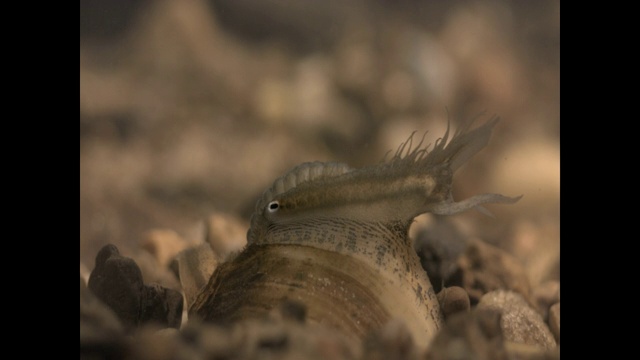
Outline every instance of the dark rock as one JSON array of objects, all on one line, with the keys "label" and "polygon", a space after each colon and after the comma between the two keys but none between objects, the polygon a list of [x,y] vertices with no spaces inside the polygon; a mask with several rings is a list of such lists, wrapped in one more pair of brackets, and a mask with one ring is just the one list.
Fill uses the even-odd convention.
[{"label": "dark rock", "polygon": [[458,312],[470,312],[470,302],[469,297],[466,291],[462,287],[452,286],[454,287],[443,288],[437,295],[442,311],[445,317],[446,318]]},{"label": "dark rock", "polygon": [[156,284],[153,284],[144,286],[144,300],[142,304],[140,323],[155,323],[161,326],[173,328],[179,328],[181,324],[182,319],[183,301],[183,297],[181,293],[171,289],[165,288]]},{"label": "dark rock", "polygon": [[163,326],[178,328],[181,324],[183,304],[183,298],[180,292],[157,285],[144,285],[141,270],[132,259],[120,255],[118,249],[110,244],[103,247],[96,256],[96,266],[90,277],[88,286],[91,291],[115,313],[122,322],[126,330],[130,331],[143,324],[152,323]]},{"label": "dark rock", "polygon": [[103,302],[113,310],[120,319],[126,329],[131,329],[139,325],[140,313],[140,304],[142,303],[144,288],[143,279],[140,269],[132,259],[120,256],[119,252],[116,246],[109,244],[103,247],[98,253],[96,257],[96,265],[90,276],[88,284],[89,289]]},{"label": "dark rock", "polygon": [[501,289],[512,290],[521,294],[525,299],[529,299],[530,293],[530,287],[528,278],[523,268],[514,257],[503,250],[477,239],[470,241],[464,253],[456,262],[456,269],[446,283],[463,287],[469,295],[471,306],[476,305],[482,296],[488,292]]},{"label": "dark rock", "polygon": [[81,277],[80,288],[80,350],[81,358],[120,358],[125,350],[126,346],[123,327],[119,320],[112,310],[100,301],[86,286]]}]

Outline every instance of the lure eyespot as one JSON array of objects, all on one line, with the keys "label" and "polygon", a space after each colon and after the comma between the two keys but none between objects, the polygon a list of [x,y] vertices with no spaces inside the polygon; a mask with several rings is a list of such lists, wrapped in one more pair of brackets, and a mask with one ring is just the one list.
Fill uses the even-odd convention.
[{"label": "lure eyespot", "polygon": [[274,213],[275,212],[279,209],[279,202],[277,201],[273,201],[268,204],[267,209],[270,213]]}]

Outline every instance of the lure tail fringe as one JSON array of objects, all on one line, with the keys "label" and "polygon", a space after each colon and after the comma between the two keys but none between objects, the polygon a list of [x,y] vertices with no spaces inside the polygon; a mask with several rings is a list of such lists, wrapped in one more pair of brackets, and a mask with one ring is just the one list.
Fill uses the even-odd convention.
[{"label": "lure tail fringe", "polygon": [[[449,142],[450,128],[450,123],[447,124],[447,129],[443,137],[437,140],[432,150],[428,152],[429,144],[425,148],[421,147],[424,140],[424,136],[412,151],[412,143],[415,132],[403,143],[399,147],[391,161],[391,166],[411,166],[429,169],[444,164],[451,170],[452,174],[487,145],[490,139],[493,128],[500,121],[499,117],[493,117],[490,121],[472,130],[469,130],[475,119],[458,128]],[[481,204],[496,203],[513,204],[521,199],[523,195],[515,197],[509,197],[499,194],[488,193],[477,195],[455,203],[451,192],[444,201],[431,204],[423,210],[438,215],[453,215],[474,208],[491,217],[494,216]]]}]

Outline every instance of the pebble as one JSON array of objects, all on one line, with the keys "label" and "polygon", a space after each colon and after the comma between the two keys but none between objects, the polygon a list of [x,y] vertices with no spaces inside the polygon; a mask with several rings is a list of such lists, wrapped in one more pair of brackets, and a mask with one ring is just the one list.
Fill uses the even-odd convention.
[{"label": "pebble", "polygon": [[470,302],[468,293],[462,288],[457,286],[453,286],[451,287],[443,288],[437,295],[441,308],[445,317],[446,318],[456,313],[461,312],[470,312]]},{"label": "pebble", "polygon": [[509,341],[502,326],[503,313],[492,309],[475,309],[470,312],[456,313],[446,320],[445,325],[437,335],[424,355],[423,359],[432,360],[468,359],[491,360],[512,360],[517,359],[526,360],[559,359],[559,348],[547,349],[537,346]]},{"label": "pebble", "polygon": [[467,291],[472,306],[477,304],[481,297],[488,292],[501,289],[513,290],[528,299],[530,295],[530,287],[528,278],[523,268],[515,258],[503,250],[478,239],[471,239],[464,253],[456,262],[456,269],[447,282],[448,284],[461,286]]},{"label": "pebble", "polygon": [[522,295],[512,291],[499,290],[486,293],[480,300],[476,308],[477,311],[495,311],[501,313],[501,321],[500,323],[504,339],[508,341],[530,345],[534,345],[544,349],[553,349],[557,347],[553,335],[542,318],[525,300]]}]

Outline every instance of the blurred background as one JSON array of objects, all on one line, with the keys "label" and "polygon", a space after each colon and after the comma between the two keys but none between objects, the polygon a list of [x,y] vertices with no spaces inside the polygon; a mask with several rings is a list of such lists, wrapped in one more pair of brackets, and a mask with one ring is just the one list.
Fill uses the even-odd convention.
[{"label": "blurred background", "polygon": [[523,263],[533,284],[559,277],[559,85],[560,9],[558,0],[525,1],[309,0],[82,0],[80,8],[80,265],[92,270],[96,252],[106,243],[116,244],[125,255],[136,250],[145,233],[153,229],[172,229],[189,242],[203,238],[205,221],[213,212],[248,220],[258,197],[274,180],[295,165],[308,161],[341,161],[355,167],[377,163],[416,130],[432,142],[444,133],[449,119],[454,127],[486,110],[478,125],[494,114],[501,117],[488,146],[455,174],[454,197],[460,199],[486,192],[525,196],[515,206],[489,205],[496,219],[471,211],[452,217],[467,233],[507,250]]}]

